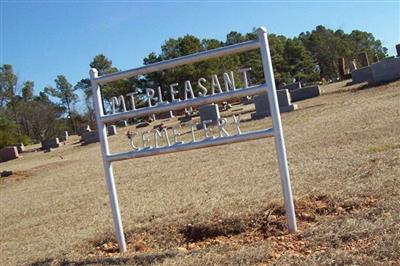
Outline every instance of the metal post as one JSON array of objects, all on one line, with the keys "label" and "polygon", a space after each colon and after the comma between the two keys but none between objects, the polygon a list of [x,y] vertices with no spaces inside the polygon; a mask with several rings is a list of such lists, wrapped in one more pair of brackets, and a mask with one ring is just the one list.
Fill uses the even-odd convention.
[{"label": "metal post", "polygon": [[272,119],[273,127],[275,138],[275,144],[278,157],[279,166],[285,206],[289,232],[295,232],[297,229],[294,205],[288,168],[286,151],[284,141],[281,121],[278,102],[273,71],[267,35],[267,30],[262,27],[257,30],[258,37],[260,44],[260,48],[262,60],[265,79],[267,86],[268,97]]},{"label": "metal post", "polygon": [[110,153],[108,145],[107,132],[106,125],[101,121],[100,117],[104,115],[102,105],[100,88],[95,79],[98,77],[98,72],[94,67],[90,71],[90,75],[95,113],[100,141],[101,146],[104,169],[109,197],[111,205],[114,224],[117,239],[119,247],[121,253],[127,251],[125,239],[118,202],[117,193],[114,180],[112,165],[106,158]]}]

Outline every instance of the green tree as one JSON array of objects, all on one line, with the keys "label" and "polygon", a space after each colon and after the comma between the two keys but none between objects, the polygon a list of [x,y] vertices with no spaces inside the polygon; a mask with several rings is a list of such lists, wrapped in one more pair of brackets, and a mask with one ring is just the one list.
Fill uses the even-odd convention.
[{"label": "green tree", "polygon": [[300,34],[299,38],[304,44],[311,53],[316,61],[318,62],[319,69],[321,74],[321,78],[330,79],[335,79],[338,75],[338,70],[337,63],[339,58],[339,54],[338,49],[341,39],[335,34],[333,30],[325,28],[326,27],[320,25],[316,27],[316,29],[311,32],[304,33]]},{"label": "green tree", "polygon": [[27,81],[23,84],[22,91],[22,99],[25,101],[27,101],[33,98],[34,86],[34,82],[32,81]]},{"label": "green tree", "polygon": [[91,68],[96,68],[98,71],[99,75],[102,75],[116,72],[118,69],[112,66],[112,61],[107,58],[104,54],[99,54],[94,57],[90,64],[89,64]]},{"label": "green tree", "polygon": [[387,52],[388,50],[387,48],[382,46],[382,44],[380,40],[376,40],[372,33],[364,32],[366,31],[353,30],[348,36],[349,41],[350,41],[353,48],[352,50],[354,58],[356,58],[355,56],[363,52],[367,52],[370,61],[371,63],[375,54],[380,58],[383,58],[387,56]]},{"label": "green tree", "polygon": [[95,115],[94,111],[93,102],[92,92],[91,83],[90,79],[86,78],[79,81],[74,87],[76,90],[80,90],[84,93],[86,110],[87,110],[86,115],[88,121],[91,126],[95,126]]},{"label": "green tree", "polygon": [[18,142],[17,137],[19,135],[17,131],[17,126],[15,122],[8,119],[6,115],[2,114],[0,114],[0,149],[5,147],[8,146],[16,144]]},{"label": "green tree", "polygon": [[62,117],[65,112],[65,107],[61,106],[50,101],[46,94],[43,92],[38,95],[40,96],[35,96],[30,100],[26,102],[22,100],[19,107],[25,111],[21,113],[21,120],[26,122],[26,127],[27,133],[36,142],[45,140],[46,139],[54,137],[57,137],[60,131],[69,129],[66,122]]},{"label": "green tree", "polygon": [[72,113],[72,108],[74,104],[78,99],[78,95],[75,93],[76,89],[69,83],[65,76],[59,74],[55,80],[56,86],[55,88],[50,86],[45,88],[44,92],[49,95],[58,98],[61,102],[66,108],[73,130],[76,131],[76,127],[74,121],[74,119]]},{"label": "green tree", "polygon": [[11,102],[15,101],[15,98],[17,94],[17,85],[18,79],[15,73],[14,73],[12,65],[8,64],[4,64],[4,65],[0,67],[0,107],[5,107],[5,105]]},{"label": "green tree", "polygon": [[[106,104],[111,102],[108,101],[114,96],[117,95],[122,95],[130,92],[136,81],[136,78],[132,78],[128,79],[120,80],[102,85],[101,84],[102,100],[104,109],[104,113],[107,113],[107,107],[111,106]],[[112,65],[112,60],[108,59],[105,55],[99,54],[94,57],[90,64],[89,64],[91,68],[96,68],[98,71],[100,76],[106,74],[114,73],[118,71],[118,69]],[[85,90],[85,94],[91,98],[91,88]]]},{"label": "green tree", "polygon": [[358,30],[354,30],[349,34],[344,33],[341,29],[334,31],[319,24],[313,31],[299,34],[299,38],[310,52],[317,63],[321,74],[321,78],[330,79],[336,79],[338,76],[338,67],[337,62],[340,57],[344,57],[349,61],[357,58],[357,55],[362,52],[367,52],[367,53],[371,62],[374,55],[377,54],[381,59],[387,55],[387,48],[383,47],[381,41],[375,39],[372,33],[364,32]]},{"label": "green tree", "polygon": [[310,81],[315,81],[319,79],[319,73],[316,68],[316,66],[310,53],[305,47],[299,39],[293,38],[295,39],[289,39],[286,41],[283,53],[283,57],[285,61],[283,72],[287,74],[290,78],[292,82],[294,80],[303,82]]},{"label": "green tree", "polygon": [[[18,95],[18,89],[17,85],[18,79],[17,75],[14,73],[12,65],[4,64],[0,69],[0,106],[4,108],[5,106],[13,118],[15,123],[18,123],[18,113],[17,104],[20,99]],[[20,133],[19,128],[18,129],[18,133]]]}]

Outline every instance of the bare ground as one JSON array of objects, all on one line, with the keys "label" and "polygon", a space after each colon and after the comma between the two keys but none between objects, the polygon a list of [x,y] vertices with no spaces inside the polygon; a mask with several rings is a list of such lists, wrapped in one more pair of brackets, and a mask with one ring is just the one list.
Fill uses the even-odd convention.
[{"label": "bare ground", "polygon": [[[361,265],[400,265],[400,81],[371,88],[362,85],[344,86],[345,82],[323,86],[323,96],[299,102],[299,110],[281,115],[283,124],[299,226],[299,233],[287,234],[273,138],[115,163],[115,172],[124,227],[128,243],[128,252],[120,256],[115,242],[110,208],[105,185],[98,143],[82,147],[75,136],[66,145],[50,153],[36,152],[23,153],[23,158],[0,164],[0,170],[13,170],[15,175],[0,180],[0,265],[108,265],[120,264],[205,265],[285,265],[289,264],[328,265],[356,264]],[[252,105],[235,107],[223,116],[244,112],[242,127],[244,131],[271,126],[270,118],[246,122]],[[129,148],[122,128],[118,135],[110,137],[110,145],[115,152]]]}]

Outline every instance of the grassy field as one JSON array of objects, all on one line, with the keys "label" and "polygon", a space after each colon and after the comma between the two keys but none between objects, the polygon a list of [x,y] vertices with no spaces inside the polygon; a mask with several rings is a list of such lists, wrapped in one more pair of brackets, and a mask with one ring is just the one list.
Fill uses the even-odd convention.
[{"label": "grassy field", "polygon": [[[81,146],[74,135],[67,145],[49,153],[28,151],[20,159],[0,164],[0,170],[14,170],[14,175],[0,180],[0,265],[109,265],[120,264],[201,265],[281,265],[296,264],[319,265],[400,265],[400,81],[371,88],[361,85],[345,86],[345,82],[323,86],[321,97],[298,102],[299,111],[282,114],[282,118],[299,228],[296,234],[287,234],[274,142],[271,138],[217,147],[114,163],[114,168],[123,223],[128,243],[128,252],[120,256],[115,242],[113,225],[98,144]],[[270,118],[254,121],[247,121],[250,106],[234,106],[233,112],[243,112],[242,131],[271,126]],[[129,148],[124,130],[119,128],[119,134],[109,138],[112,150],[117,151]]]}]

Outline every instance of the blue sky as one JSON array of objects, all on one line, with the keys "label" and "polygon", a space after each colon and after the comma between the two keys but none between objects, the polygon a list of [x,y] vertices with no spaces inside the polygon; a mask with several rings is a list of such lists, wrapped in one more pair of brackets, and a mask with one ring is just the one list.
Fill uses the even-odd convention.
[{"label": "blue sky", "polygon": [[0,63],[12,64],[21,81],[34,80],[37,93],[48,85],[54,85],[54,78],[63,73],[72,84],[88,76],[89,63],[96,54],[103,53],[113,61],[113,65],[123,70],[142,65],[143,58],[153,51],[159,52],[161,44],[170,37],[176,38],[187,34],[224,40],[227,33],[232,30],[246,33],[258,26],[266,26],[269,32],[292,37],[303,31],[311,30],[321,24],[334,29],[342,29],[346,32],[356,29],[372,32],[389,50],[389,54],[395,55],[394,45],[400,42],[400,1],[239,1],[232,2],[224,1],[87,1],[43,1],[7,1],[1,0],[1,36]]}]

